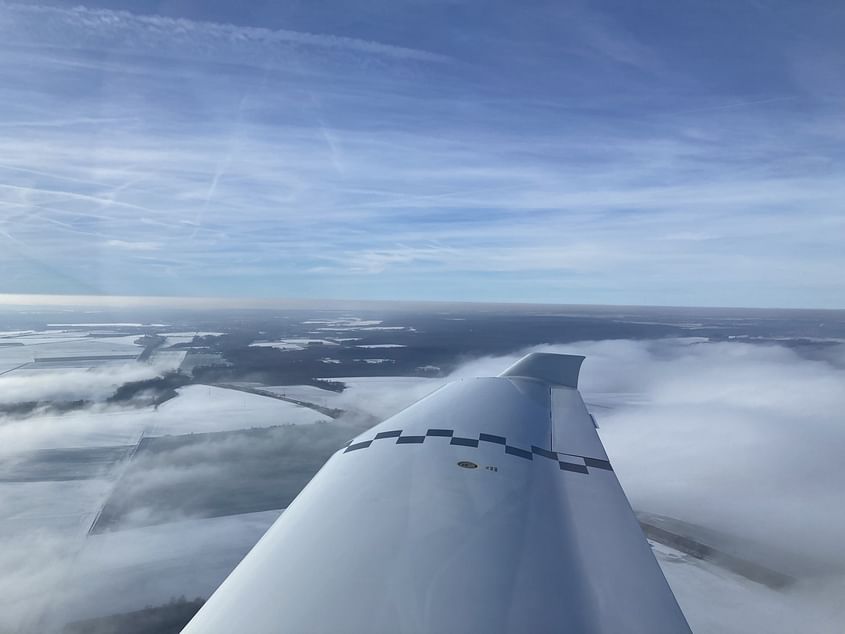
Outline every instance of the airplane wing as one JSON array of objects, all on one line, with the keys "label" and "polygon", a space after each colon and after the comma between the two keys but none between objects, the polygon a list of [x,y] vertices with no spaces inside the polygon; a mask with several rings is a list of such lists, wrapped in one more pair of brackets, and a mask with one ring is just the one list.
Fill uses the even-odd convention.
[{"label": "airplane wing", "polygon": [[358,437],[332,457],[183,630],[188,633],[340,632],[431,633],[466,632],[678,633],[691,632],[621,488],[576,386],[583,356],[530,353],[499,377],[460,380],[449,384]]}]

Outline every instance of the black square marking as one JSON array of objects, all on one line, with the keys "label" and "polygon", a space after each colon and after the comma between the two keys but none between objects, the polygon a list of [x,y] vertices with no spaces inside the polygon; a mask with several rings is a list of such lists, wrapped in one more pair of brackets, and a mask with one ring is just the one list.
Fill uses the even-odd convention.
[{"label": "black square marking", "polygon": [[533,460],[533,456],[531,452],[511,446],[507,445],[505,447],[505,453],[509,454],[526,459]]},{"label": "black square marking", "polygon": [[578,455],[570,454],[559,452],[558,457],[559,460],[584,466],[584,460],[585,460],[582,456]]},{"label": "black square marking", "polygon": [[[380,432],[373,439],[352,444],[350,440],[345,446],[344,453],[366,448],[370,446],[375,440],[389,438],[396,438],[396,444],[423,444],[427,437],[443,437],[450,438],[450,445],[470,447],[478,447],[480,442],[486,442],[503,445],[506,453],[523,459],[532,460],[535,454],[558,462],[560,470],[584,474],[589,474],[589,467],[610,471],[614,471],[608,460],[556,452],[532,445],[530,451],[506,444],[505,437],[492,434],[480,433],[478,439],[453,436],[455,430],[432,428],[427,430],[425,435],[414,435],[402,436],[402,430],[395,430]],[[496,467],[486,467],[491,470],[496,470]]]},{"label": "black square marking", "polygon": [[571,465],[576,467],[580,470],[581,469],[587,469],[583,458],[579,456],[575,456],[567,454],[559,454],[558,459],[560,463]]},{"label": "black square marking", "polygon": [[372,441],[365,441],[353,444],[352,444],[347,447],[344,452],[345,453],[352,451],[369,447]]},{"label": "black square marking", "polygon": [[588,471],[586,467],[582,465],[573,464],[565,462],[559,462],[560,469],[562,470],[580,473],[584,474],[588,474]]},{"label": "black square marking", "polygon": [[587,457],[584,457],[585,464],[589,467],[593,467],[605,470],[611,471],[613,470],[609,461]]},{"label": "black square marking", "polygon": [[559,459],[555,452],[541,448],[533,445],[531,449],[534,454],[538,455],[555,460]]},{"label": "black square marking", "polygon": [[397,438],[396,444],[408,444],[423,443],[425,439],[425,436],[401,436]]}]

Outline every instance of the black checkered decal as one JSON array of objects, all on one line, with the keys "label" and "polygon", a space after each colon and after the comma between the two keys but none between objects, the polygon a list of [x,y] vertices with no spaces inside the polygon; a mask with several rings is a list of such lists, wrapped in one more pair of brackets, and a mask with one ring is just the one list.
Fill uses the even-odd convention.
[{"label": "black checkered decal", "polygon": [[402,430],[395,430],[377,433],[374,439],[347,445],[345,453],[367,448],[374,442],[389,439],[395,439],[394,443],[398,445],[405,444],[421,444],[434,437],[448,438],[451,445],[471,447],[478,447],[480,442],[500,445],[504,447],[504,453],[513,457],[529,460],[533,460],[535,456],[545,459],[557,461],[561,470],[575,473],[588,474],[591,468],[612,471],[610,461],[572,454],[551,451],[535,446],[531,446],[530,450],[509,445],[505,437],[483,433],[479,434],[478,438],[467,438],[454,435],[454,430],[442,429],[428,429],[425,435],[402,435]]}]

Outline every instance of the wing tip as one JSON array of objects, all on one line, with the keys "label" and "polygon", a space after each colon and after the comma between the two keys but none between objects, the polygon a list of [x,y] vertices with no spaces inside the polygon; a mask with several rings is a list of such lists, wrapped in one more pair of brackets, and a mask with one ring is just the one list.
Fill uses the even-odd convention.
[{"label": "wing tip", "polygon": [[527,355],[508,368],[499,376],[506,377],[518,377],[536,379],[550,384],[569,387],[577,389],[581,364],[586,357],[579,355],[534,352]]}]

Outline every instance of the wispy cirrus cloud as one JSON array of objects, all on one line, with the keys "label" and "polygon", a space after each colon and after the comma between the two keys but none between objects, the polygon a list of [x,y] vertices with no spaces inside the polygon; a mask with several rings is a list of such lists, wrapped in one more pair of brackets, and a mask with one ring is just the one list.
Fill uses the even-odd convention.
[{"label": "wispy cirrus cloud", "polygon": [[431,52],[364,39],[283,29],[274,29],[134,13],[120,10],[90,8],[83,6],[68,8],[37,4],[3,3],[0,7],[4,10],[3,21],[13,43],[49,39],[52,46],[98,50],[102,48],[124,52],[155,54],[227,63],[243,63],[260,67],[278,61],[286,55],[296,54],[296,47],[338,50],[347,52],[426,62],[443,62],[449,60],[446,56]]},{"label": "wispy cirrus cloud", "polygon": [[[743,85],[753,61],[704,68],[684,45],[665,36],[646,38],[637,19],[576,7],[511,15],[501,8],[463,34],[478,44],[470,51],[449,27],[442,7],[404,7],[419,18],[418,30],[401,31],[386,13],[380,32],[394,45],[373,41],[374,30],[345,28],[339,18],[287,18],[283,7],[270,26],[243,26],[205,19],[8,4],[0,5],[3,63],[11,80],[0,88],[5,134],[0,140],[0,224],[5,291],[274,295],[384,298],[837,306],[845,290],[837,271],[845,265],[838,243],[845,232],[843,162],[836,105],[788,80],[791,64],[767,56],[784,74],[753,90],[726,85],[726,74]],[[317,25],[348,34],[341,37],[311,35]],[[775,45],[766,29],[759,35],[763,53]],[[682,16],[664,16],[682,30]]]},{"label": "wispy cirrus cloud", "polygon": [[106,241],[105,244],[107,246],[130,251],[157,251],[161,249],[161,244],[157,242],[145,242],[131,241],[111,239]]}]

